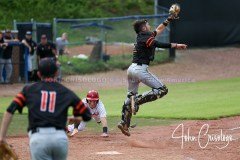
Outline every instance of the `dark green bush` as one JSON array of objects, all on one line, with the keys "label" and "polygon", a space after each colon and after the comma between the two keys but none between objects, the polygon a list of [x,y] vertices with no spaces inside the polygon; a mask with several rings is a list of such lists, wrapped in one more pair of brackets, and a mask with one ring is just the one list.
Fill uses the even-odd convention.
[{"label": "dark green bush", "polygon": [[38,21],[47,22],[52,22],[53,18],[78,18],[101,17],[122,16],[136,14],[153,14],[153,7],[154,1],[150,0],[124,0],[124,2],[120,0],[0,0],[0,14],[1,20],[0,27],[3,29],[7,27],[9,28],[12,27],[12,22],[14,18],[18,21],[28,21],[32,18]]}]

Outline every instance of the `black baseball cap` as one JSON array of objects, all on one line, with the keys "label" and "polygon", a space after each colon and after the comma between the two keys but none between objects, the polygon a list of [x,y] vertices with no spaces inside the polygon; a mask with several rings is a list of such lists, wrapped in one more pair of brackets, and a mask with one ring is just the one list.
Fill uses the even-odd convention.
[{"label": "black baseball cap", "polygon": [[57,68],[58,70],[57,66],[56,61],[54,58],[44,58],[40,60],[39,65],[39,71],[43,77],[54,77],[56,72],[57,72]]}]

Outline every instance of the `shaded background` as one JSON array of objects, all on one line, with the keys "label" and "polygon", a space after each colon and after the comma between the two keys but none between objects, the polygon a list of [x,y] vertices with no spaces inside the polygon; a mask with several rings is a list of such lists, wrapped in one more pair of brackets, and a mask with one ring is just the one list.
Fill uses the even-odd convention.
[{"label": "shaded background", "polygon": [[167,0],[169,1],[158,0],[158,5],[168,8],[174,3],[179,3],[181,7],[180,20],[176,21],[173,25],[171,31],[173,32],[171,36],[172,41],[186,43],[190,46],[194,46],[198,47],[203,46],[223,46],[233,44],[240,44],[240,10],[239,8],[240,4],[240,0],[210,0],[206,1],[200,0],[186,0],[182,1],[178,0]]}]

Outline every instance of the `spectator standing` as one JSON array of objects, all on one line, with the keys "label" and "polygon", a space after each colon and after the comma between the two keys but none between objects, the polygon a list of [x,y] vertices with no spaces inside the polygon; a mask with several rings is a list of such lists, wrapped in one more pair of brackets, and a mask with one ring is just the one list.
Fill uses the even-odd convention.
[{"label": "spectator standing", "polygon": [[52,58],[56,61],[58,68],[58,75],[57,77],[58,81],[61,81],[61,74],[60,63],[59,63],[56,49],[56,45],[53,43],[48,41],[47,37],[44,33],[41,37],[41,41],[40,42],[37,46],[37,57],[38,63],[41,59],[46,58]]},{"label": "spectator standing", "polygon": [[34,69],[37,69],[32,65],[34,64],[35,56],[34,54],[37,46],[36,42],[32,40],[32,33],[31,31],[27,31],[25,37],[26,38],[22,40],[22,43],[27,47],[29,51],[28,60],[28,77],[31,82],[33,79],[33,73]]},{"label": "spectator standing", "polygon": [[44,58],[48,58],[51,57],[55,59],[55,60],[57,59],[56,46],[54,43],[48,41],[47,37],[44,33],[41,37],[40,43],[37,46],[37,53],[38,61]]},{"label": "spectator standing", "polygon": [[68,39],[67,33],[63,33],[61,37],[56,38],[56,43],[57,51],[58,55],[62,56],[63,54],[67,54],[68,56],[69,52],[69,49],[68,51],[67,45],[69,44]]},{"label": "spectator standing", "polygon": [[[2,67],[2,55],[4,47],[3,33],[0,31],[0,66]],[[3,77],[2,73],[2,69],[0,71],[0,83],[3,83],[4,81],[2,75]]]},{"label": "spectator standing", "polygon": [[[0,59],[0,68],[1,82],[4,83],[10,83],[10,79],[12,74],[12,52],[13,46],[9,45],[7,45],[5,49],[3,49],[2,55]],[[3,42],[6,43],[17,42],[20,40],[13,38],[15,37],[11,34],[11,30],[7,30],[6,29],[5,34],[3,37]],[[3,70],[4,66],[6,70],[6,80],[4,81],[2,77]]]}]

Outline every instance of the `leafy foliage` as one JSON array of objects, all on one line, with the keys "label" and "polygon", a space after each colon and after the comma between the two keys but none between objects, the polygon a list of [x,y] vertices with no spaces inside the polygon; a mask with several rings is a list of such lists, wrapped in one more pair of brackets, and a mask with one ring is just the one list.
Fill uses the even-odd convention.
[{"label": "leafy foliage", "polygon": [[132,14],[153,14],[153,1],[149,0],[98,0],[38,0],[0,0],[0,13],[1,21],[0,25],[1,29],[12,26],[12,20],[15,19],[18,21],[28,21],[32,18],[38,21],[47,22],[51,22],[54,17],[59,18],[81,18],[98,17],[121,16]]}]

